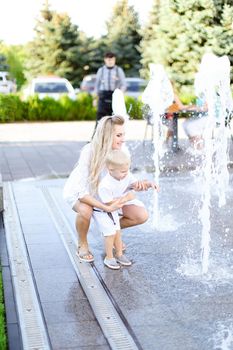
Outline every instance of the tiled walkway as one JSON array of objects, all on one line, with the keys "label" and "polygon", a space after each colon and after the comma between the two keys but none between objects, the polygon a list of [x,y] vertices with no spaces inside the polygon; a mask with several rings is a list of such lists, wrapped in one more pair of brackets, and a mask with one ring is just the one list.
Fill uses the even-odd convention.
[{"label": "tiled walkway", "polygon": [[[232,278],[231,274],[233,241],[227,230],[232,231],[231,211],[232,207],[232,178],[226,205],[223,210],[213,203],[212,210],[211,241],[211,263],[210,274],[206,278],[197,273],[201,239],[201,227],[197,212],[200,205],[200,189],[190,172],[200,160],[200,156],[186,152],[188,141],[180,136],[180,149],[177,153],[170,152],[166,153],[163,160],[159,198],[160,222],[157,228],[152,228],[153,204],[152,191],[139,195],[140,199],[144,202],[150,213],[150,221],[139,227],[124,230],[124,239],[127,245],[127,253],[133,261],[132,267],[113,272],[103,266],[103,248],[102,239],[92,222],[89,235],[90,246],[95,256],[95,269],[83,270],[75,255],[76,239],[74,224],[74,214],[63,201],[62,193],[65,177],[69,174],[77,160],[81,148],[89,139],[82,139],[83,135],[91,134],[93,124],[57,124],[40,127],[31,131],[28,125],[15,126],[13,136],[9,131],[0,127],[0,162],[5,191],[5,228],[0,221],[1,257],[5,289],[10,350],[28,350],[25,346],[25,334],[19,331],[18,322],[22,322],[25,332],[34,332],[31,324],[24,323],[27,318],[21,315],[18,308],[21,304],[17,298],[25,284],[30,280],[34,286],[36,298],[25,310],[30,314],[39,302],[40,312],[36,313],[42,318],[35,320],[35,325],[42,322],[42,331],[37,334],[39,340],[44,344],[40,349],[71,350],[106,350],[111,348],[111,341],[116,341],[102,325],[111,321],[113,316],[108,314],[105,321],[97,311],[95,301],[99,303],[97,289],[96,300],[92,301],[87,297],[96,287],[92,282],[88,285],[83,284],[90,274],[98,275],[104,289],[125,326],[136,347],[132,346],[128,349],[158,350],[212,350],[221,346],[225,340],[232,346],[233,328]],[[151,141],[143,142],[145,122],[131,124],[128,145],[132,155],[132,162],[136,175],[151,178],[153,166]],[[24,277],[22,267],[22,255],[28,266],[29,276]],[[5,243],[5,232],[7,232],[8,252]],[[100,310],[105,310],[106,304],[100,303]],[[119,339],[122,335],[121,331],[114,331]],[[24,349],[19,340],[21,333],[23,339]],[[229,163],[232,164],[232,142]],[[14,198],[10,205],[9,197]],[[17,312],[13,311],[17,303]],[[19,242],[14,240],[20,236]],[[191,275],[194,270],[197,274]]]}]

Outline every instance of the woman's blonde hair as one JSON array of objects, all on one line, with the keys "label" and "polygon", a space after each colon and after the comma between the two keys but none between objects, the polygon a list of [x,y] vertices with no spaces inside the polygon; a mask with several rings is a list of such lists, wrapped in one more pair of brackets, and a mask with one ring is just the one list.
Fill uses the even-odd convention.
[{"label": "woman's blonde hair", "polygon": [[97,126],[96,131],[91,142],[91,156],[90,165],[89,180],[91,192],[94,195],[97,191],[98,184],[101,171],[104,169],[106,161],[107,154],[112,150],[113,138],[113,134],[115,125],[123,125],[125,120],[122,116],[108,116],[101,118]]}]

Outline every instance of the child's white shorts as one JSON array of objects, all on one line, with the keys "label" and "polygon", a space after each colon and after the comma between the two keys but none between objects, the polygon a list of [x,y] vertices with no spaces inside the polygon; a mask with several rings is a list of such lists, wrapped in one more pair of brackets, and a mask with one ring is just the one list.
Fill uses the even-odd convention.
[{"label": "child's white shorts", "polygon": [[120,230],[120,226],[119,215],[117,211],[110,213],[105,212],[101,211],[98,211],[98,209],[94,209],[93,213],[93,217],[98,229],[104,236],[108,236],[115,235],[117,230]]},{"label": "child's white shorts", "polygon": [[[94,209],[92,215],[97,226],[100,232],[105,236],[110,236],[116,234],[116,231],[121,229],[120,226],[120,216],[118,215],[122,215],[122,210],[116,211],[109,213],[102,211],[98,209]],[[129,201],[124,205],[136,205],[142,207],[144,207],[144,205],[140,200],[136,199]]]}]

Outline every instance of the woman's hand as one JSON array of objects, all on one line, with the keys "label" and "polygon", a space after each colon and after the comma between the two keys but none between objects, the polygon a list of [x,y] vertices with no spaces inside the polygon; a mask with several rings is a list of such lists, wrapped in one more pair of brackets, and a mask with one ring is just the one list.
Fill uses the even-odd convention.
[{"label": "woman's hand", "polygon": [[134,183],[130,186],[133,190],[138,191],[146,191],[150,188],[154,189],[158,191],[159,191],[159,187],[154,183],[147,180],[140,180]]}]

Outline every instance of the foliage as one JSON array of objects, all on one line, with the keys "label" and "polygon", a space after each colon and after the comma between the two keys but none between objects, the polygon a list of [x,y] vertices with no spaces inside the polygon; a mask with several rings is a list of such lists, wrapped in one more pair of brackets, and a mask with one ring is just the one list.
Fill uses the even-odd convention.
[{"label": "foliage", "polygon": [[0,123],[14,122],[19,121],[58,121],[81,120],[94,120],[96,116],[96,109],[93,107],[91,94],[84,93],[80,93],[75,101],[71,100],[66,96],[61,97],[58,101],[48,97],[41,99],[36,95],[31,97],[26,101],[22,101],[17,94],[6,95],[0,94]]},{"label": "foliage", "polygon": [[5,312],[3,296],[3,288],[1,270],[0,272],[0,350],[6,350],[7,348],[6,327],[5,329]]},{"label": "foliage", "polygon": [[17,87],[18,91],[23,85],[24,84],[26,79],[24,73],[25,66],[24,68],[25,52],[24,47],[21,45],[15,45],[9,46],[1,44],[0,49],[4,54],[6,58],[6,60],[9,66],[9,72],[12,78],[16,80]]},{"label": "foliage", "polygon": [[45,97],[44,99],[40,100],[38,96],[34,96],[29,98],[28,103],[29,108],[28,109],[28,120],[32,121],[49,120],[53,121],[54,120],[63,120],[65,114],[63,109],[59,102],[49,97]]},{"label": "foliage", "polygon": [[131,119],[142,119],[142,112],[143,104],[141,100],[140,99],[136,100],[136,99],[130,96],[125,96],[125,100],[126,108]]},{"label": "foliage", "polygon": [[77,112],[79,114],[77,115],[83,116],[78,120],[94,120],[96,117],[96,108],[93,107],[93,100],[91,95],[87,93],[83,93],[78,95],[78,104],[79,108]]},{"label": "foliage", "polygon": [[116,52],[117,58],[117,64],[123,68],[127,76],[139,76],[139,69],[141,68],[139,46],[141,38],[139,21],[138,16],[133,6],[128,6],[128,0],[119,0],[116,4],[113,10],[112,16],[107,23],[107,29],[108,33],[106,37],[106,44],[110,51]]},{"label": "foliage", "polygon": [[102,37],[98,39],[91,38],[87,38],[86,36],[82,34],[82,40],[84,44],[86,52],[84,70],[82,78],[86,75],[89,74],[95,74],[100,66],[103,65],[103,61],[104,55],[107,50],[106,42],[105,41],[105,37]]},{"label": "foliage", "polygon": [[176,88],[181,91],[186,91],[193,92],[194,75],[197,70],[202,57],[205,52],[212,51],[217,54],[225,54],[229,55],[231,60],[233,55],[232,47],[232,14],[233,4],[226,5],[227,1],[213,0],[164,0],[164,1],[154,1],[154,9],[151,13],[150,23],[146,29],[141,43],[142,61],[144,68],[143,73],[145,78],[149,71],[145,69],[150,62],[161,63],[165,68]]},{"label": "foliage", "polygon": [[7,63],[6,56],[2,53],[0,53],[0,71],[8,71],[9,67],[9,65]]},{"label": "foliage", "polygon": [[27,113],[27,103],[22,103],[18,95],[12,94],[6,95],[0,94],[0,121],[1,123],[10,122],[14,122],[26,119]]},{"label": "foliage", "polygon": [[[129,6],[129,0],[118,0],[109,19],[106,23],[107,33],[98,39],[86,36],[77,26],[72,24],[68,15],[54,12],[49,9],[48,2],[44,5],[35,25],[35,37],[27,46],[16,46],[8,47],[0,42],[0,69],[9,70],[12,76],[16,78],[19,89],[25,81],[25,77],[29,80],[33,77],[49,73],[59,75],[67,78],[73,83],[74,87],[79,87],[84,75],[95,73],[103,61],[104,52],[111,50],[115,52],[117,57],[117,64],[123,68],[127,76],[136,76],[140,75],[147,79],[149,74],[149,63],[159,63],[163,64],[176,89],[182,92],[193,93],[194,75],[204,53],[211,51],[218,55],[228,55],[233,67],[233,5],[232,0],[154,0],[148,22],[142,29],[138,20],[138,15],[133,6]],[[230,80],[233,81],[233,68]]]},{"label": "foliage", "polygon": [[42,16],[37,22],[35,29],[35,38],[28,46],[28,57],[27,61],[28,79],[40,75],[54,74],[69,79],[74,86],[78,86],[81,79],[84,74],[85,56],[85,48],[79,34],[77,26],[72,24],[68,14],[59,14],[53,11],[52,12],[46,4],[44,8],[41,12]]},{"label": "foliage", "polygon": [[[26,101],[22,101],[17,94],[6,95],[0,94],[0,123],[27,121],[71,121],[75,120],[79,121],[84,120],[96,120],[96,109],[93,105],[93,99],[91,95],[85,92],[78,94],[77,99],[74,101],[66,96],[62,96],[59,100],[55,100],[49,97],[41,99],[36,95],[30,98]],[[130,96],[125,96],[126,109],[131,119],[142,119],[144,106],[140,98],[136,99]],[[195,103],[195,96],[186,94],[181,94],[180,97],[181,101],[185,104]]]},{"label": "foliage", "polygon": [[220,18],[221,19],[219,24],[214,27],[213,34],[212,42],[213,52],[219,56],[226,55],[228,56],[231,63],[231,81],[233,81],[233,39],[232,41],[233,35],[233,5],[231,6],[227,4],[225,4],[222,8],[222,14]]},{"label": "foliage", "polygon": [[145,27],[141,29],[142,39],[140,42],[140,52],[142,57],[141,60],[142,64],[141,75],[145,77],[149,78],[148,74],[149,70],[149,63],[153,63],[154,62],[151,56],[147,54],[147,49],[148,43],[154,39],[155,33],[154,35],[154,30],[155,26],[159,25],[159,18],[160,0],[154,0],[152,8],[149,14],[149,18],[147,23]]}]

